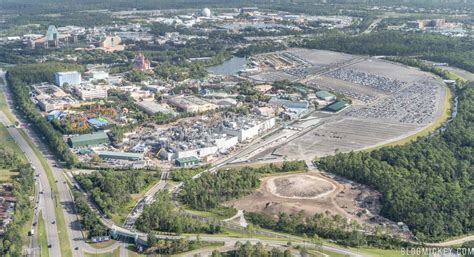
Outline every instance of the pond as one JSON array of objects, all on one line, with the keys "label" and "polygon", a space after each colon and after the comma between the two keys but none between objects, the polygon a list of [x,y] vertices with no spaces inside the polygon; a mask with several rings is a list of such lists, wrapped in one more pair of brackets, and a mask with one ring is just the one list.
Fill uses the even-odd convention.
[{"label": "pond", "polygon": [[242,57],[233,56],[232,58],[226,61],[221,64],[213,66],[208,67],[208,72],[215,74],[222,75],[233,75],[242,70],[246,68],[247,60],[246,58]]}]

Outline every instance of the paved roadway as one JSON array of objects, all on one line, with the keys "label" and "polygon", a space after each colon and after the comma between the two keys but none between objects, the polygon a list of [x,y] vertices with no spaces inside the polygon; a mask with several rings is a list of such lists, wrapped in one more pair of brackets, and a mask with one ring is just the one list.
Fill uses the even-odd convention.
[{"label": "paved roadway", "polygon": [[[80,222],[74,210],[73,198],[61,169],[56,167],[59,165],[43,144],[29,128],[24,129],[35,144],[45,156],[52,171],[54,179],[57,183],[59,199],[54,199],[51,188],[44,169],[34,152],[19,132],[8,119],[4,113],[0,111],[0,120],[5,126],[9,126],[8,131],[17,144],[36,169],[35,173],[39,175],[37,178],[39,184],[38,188],[43,192],[39,194],[34,220],[36,223],[38,219],[37,215],[41,210],[44,219],[47,236],[47,242],[52,245],[49,249],[49,256],[61,256],[59,236],[65,236],[69,238],[74,257],[84,257],[83,251],[94,253],[104,253],[112,251],[118,247],[118,243],[106,248],[100,249],[96,249],[85,242],[81,228]],[[68,235],[59,235],[56,222],[56,216],[54,210],[54,204],[60,204],[62,207]],[[38,256],[39,248],[37,237],[37,232],[31,243],[29,251],[31,256]],[[6,89],[4,85],[0,85],[4,91],[8,104],[10,104],[11,97]],[[5,73],[0,71],[0,75],[6,83]],[[79,250],[74,250],[77,246]]]},{"label": "paved roadway", "polygon": [[[41,163],[20,133],[17,128],[14,128],[13,125],[4,113],[0,111],[0,121],[6,126],[10,126],[7,129],[10,135],[24,153],[26,157],[36,169],[35,174],[38,174],[37,179],[39,183],[39,188],[43,191],[39,195],[37,205],[38,208],[35,212],[35,216],[34,221],[38,219],[37,215],[39,211],[41,211],[44,219],[48,244],[52,245],[49,251],[50,256],[61,256],[60,251],[60,247],[58,233],[56,225],[51,223],[56,222],[56,217],[54,211],[54,202],[52,192],[47,179],[46,173],[41,164]],[[39,246],[37,241],[33,239],[31,254],[34,256]],[[4,78],[5,73],[1,73],[0,76]],[[1,84],[4,93],[5,86]]]}]

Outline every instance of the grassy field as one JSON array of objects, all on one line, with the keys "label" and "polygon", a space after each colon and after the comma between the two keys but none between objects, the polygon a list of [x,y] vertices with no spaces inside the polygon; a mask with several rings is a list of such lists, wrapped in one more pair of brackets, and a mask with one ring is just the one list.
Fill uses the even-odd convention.
[{"label": "grassy field", "polygon": [[120,255],[120,248],[118,248],[112,252],[101,254],[93,254],[85,253],[85,256],[88,257],[119,257]]},{"label": "grassy field", "polygon": [[22,151],[10,135],[4,125],[0,123],[0,146],[4,147],[5,149],[9,149],[14,151],[14,152],[18,154],[24,163],[28,162],[27,161]]},{"label": "grassy field", "polygon": [[38,245],[39,243],[41,257],[48,257],[49,255],[48,249],[47,236],[44,222],[43,217],[41,212],[40,211],[39,215],[37,227],[38,239]]},{"label": "grassy field", "polygon": [[117,241],[111,240],[108,241],[96,243],[89,243],[90,246],[95,248],[100,249],[108,247],[114,244]]},{"label": "grassy field", "polygon": [[12,113],[10,111],[7,104],[4,94],[4,86],[3,81],[0,81],[0,111],[3,111],[4,113],[10,121],[11,122],[14,124],[16,120]]},{"label": "grassy field", "polygon": [[54,179],[52,171],[47,161],[43,156],[39,150],[34,144],[24,130],[20,129],[20,132],[23,138],[27,141],[28,145],[32,148],[36,156],[37,156],[46,172],[47,177],[53,194],[55,198],[55,207],[54,209],[56,217],[56,221],[60,243],[61,252],[63,257],[72,257],[72,251],[70,243],[67,229],[62,208],[60,202],[59,198],[58,189]]},{"label": "grassy field", "polygon": [[459,75],[454,72],[446,70],[445,70],[447,73],[447,77],[451,80],[459,80],[464,82],[467,80],[465,79]]},{"label": "grassy field", "polygon": [[369,151],[380,148],[388,146],[395,146],[404,145],[410,143],[414,141],[419,137],[424,137],[429,135],[438,128],[445,122],[449,119],[451,112],[452,104],[451,100],[453,96],[450,88],[445,86],[445,92],[446,96],[444,100],[442,113],[432,124],[416,133],[412,135],[396,141],[385,144],[369,149],[365,149],[365,151]]},{"label": "grassy field", "polygon": [[12,178],[18,174],[18,172],[13,170],[5,169],[0,169],[0,183],[2,183],[11,182]]},{"label": "grassy field", "polygon": [[334,257],[345,257],[345,255],[333,252],[322,250],[308,250],[308,253],[313,257],[327,257],[325,256]]}]

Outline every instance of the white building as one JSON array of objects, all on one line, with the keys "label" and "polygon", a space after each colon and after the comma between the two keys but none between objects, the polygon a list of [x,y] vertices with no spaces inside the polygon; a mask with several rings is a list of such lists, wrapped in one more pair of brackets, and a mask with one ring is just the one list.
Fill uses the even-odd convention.
[{"label": "white building", "polygon": [[240,142],[250,139],[274,127],[276,122],[275,118],[270,118],[263,121],[259,121],[240,124],[235,123],[230,127],[225,127],[222,129],[224,133],[235,136],[237,136]]},{"label": "white building", "polygon": [[82,81],[81,75],[79,72],[75,71],[71,71],[69,72],[59,72],[55,73],[55,84],[59,86],[63,86],[66,83],[70,85],[79,85]]},{"label": "white building", "polygon": [[90,101],[90,100],[107,98],[107,88],[103,86],[88,84],[87,85],[83,84],[84,85],[79,85],[74,87],[74,93],[83,100],[86,101]]},{"label": "white building", "polygon": [[91,79],[94,80],[105,80],[109,78],[109,73],[104,71],[93,71],[89,74],[91,74]]}]

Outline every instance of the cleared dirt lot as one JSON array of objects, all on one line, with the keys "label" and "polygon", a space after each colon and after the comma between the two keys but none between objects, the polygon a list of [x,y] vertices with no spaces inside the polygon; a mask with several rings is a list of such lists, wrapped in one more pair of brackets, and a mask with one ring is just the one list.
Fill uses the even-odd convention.
[{"label": "cleared dirt lot", "polygon": [[[359,223],[367,225],[369,229],[377,225],[384,224],[392,228],[396,228],[396,224],[380,216],[379,193],[364,186],[353,182],[324,173],[314,172],[275,176],[262,178],[262,184],[252,195],[228,202],[225,204],[246,211],[264,213],[272,215],[278,215],[278,213],[283,212],[290,214],[302,211],[309,216],[319,213],[325,213],[333,215],[337,214]],[[291,185],[293,182],[298,184]]]},{"label": "cleared dirt lot", "polygon": [[320,67],[336,63],[344,62],[355,58],[355,56],[348,54],[335,52],[331,51],[321,50],[317,50],[298,48],[288,49],[288,52],[300,58],[305,60],[313,65],[313,66]]},{"label": "cleared dirt lot", "polygon": [[266,181],[267,190],[274,195],[282,198],[297,199],[316,199],[324,197],[334,192],[337,186],[326,179],[315,176],[305,175],[290,175],[284,176],[271,178]]}]

